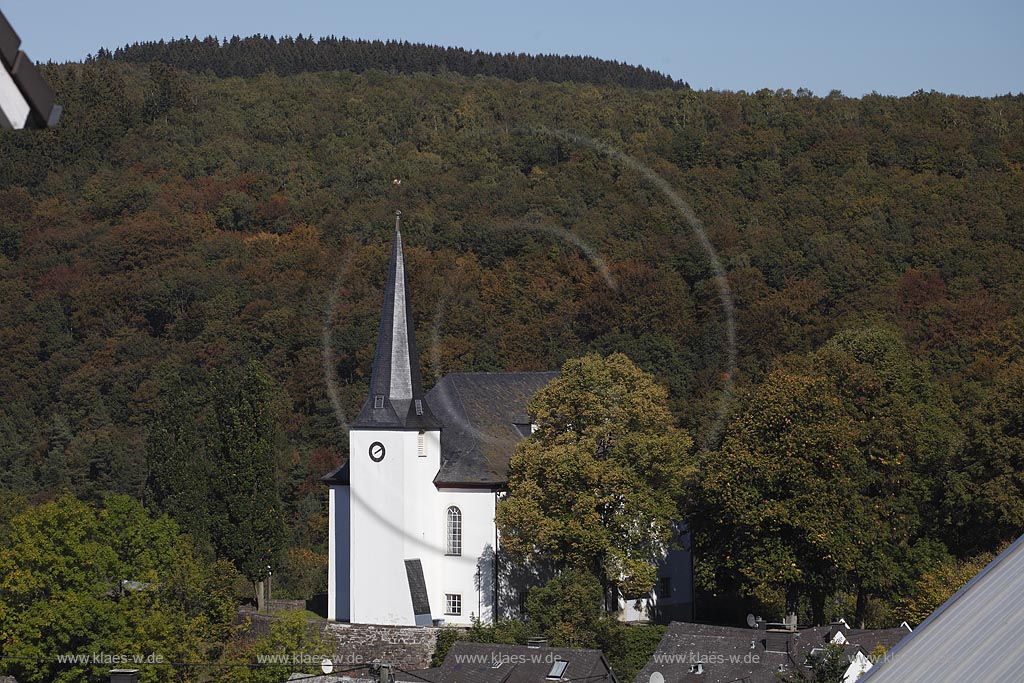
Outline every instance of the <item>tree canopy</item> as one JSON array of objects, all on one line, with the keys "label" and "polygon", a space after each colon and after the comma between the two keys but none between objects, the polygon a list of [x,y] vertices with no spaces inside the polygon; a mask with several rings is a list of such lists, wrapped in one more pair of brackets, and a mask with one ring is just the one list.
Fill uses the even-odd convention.
[{"label": "tree canopy", "polygon": [[680,500],[690,468],[688,457],[692,441],[684,431],[676,427],[667,406],[667,392],[621,353],[604,358],[594,355],[567,361],[560,374],[530,401],[530,413],[537,427],[532,436],[521,443],[511,461],[507,495],[499,502],[496,517],[505,550],[515,560],[560,571],[573,568],[587,572],[604,586],[635,595],[654,587],[657,563],[669,549],[674,523],[680,519]]},{"label": "tree canopy", "polygon": [[[327,507],[317,478],[339,464],[346,449],[344,425],[366,397],[393,209],[405,212],[406,254],[426,386],[452,371],[549,370],[588,353],[623,352],[667,389],[672,419],[714,453],[761,460],[745,421],[751,397],[781,390],[783,375],[843,405],[836,414],[855,428],[848,444],[865,459],[859,489],[886,502],[861,520],[865,528],[903,519],[906,531],[879,535],[895,563],[878,556],[862,579],[847,571],[846,584],[871,605],[919,583],[923,564],[965,562],[1001,547],[1019,532],[1022,491],[1014,445],[1021,416],[1015,375],[1024,356],[1024,232],[1024,96],[976,98],[921,91],[906,97],[815,95],[805,91],[718,92],[570,76],[571,64],[543,77],[539,59],[517,79],[489,58],[476,70],[443,69],[440,56],[403,45],[346,45],[353,62],[310,63],[337,46],[259,37],[249,41],[184,40],[42,69],[66,112],[54,131],[0,131],[0,488],[38,504],[65,490],[92,504],[113,493],[160,502],[204,549],[213,544],[208,498],[197,486],[215,460],[188,462],[215,414],[204,387],[257,359],[280,391],[275,477],[290,546],[276,589],[300,598],[324,582]],[[903,376],[889,376],[868,359],[867,341],[828,342],[878,326],[900,340]],[[691,206],[705,232],[697,234],[635,163],[653,172]],[[733,380],[742,401],[720,416],[722,390]],[[729,298],[701,243],[706,236],[724,270]],[[156,489],[162,456],[182,480]],[[710,592],[735,591],[735,574],[723,569]],[[730,309],[737,341],[734,355],[727,342]],[[926,501],[911,507],[904,490]]]},{"label": "tree canopy", "polygon": [[101,506],[89,505],[66,495],[43,505],[24,509],[6,521],[0,540],[0,646],[4,671],[27,683],[70,683],[102,676],[112,665],[101,662],[61,663],[56,656],[101,653],[158,655],[167,666],[145,668],[142,681],[195,680],[189,667],[171,668],[170,663],[210,661],[219,655],[219,645],[227,638],[236,609],[231,584],[236,573],[230,564],[208,565],[200,559],[187,536],[180,535],[176,524],[165,517],[151,518],[138,502],[123,496],[109,496]]}]

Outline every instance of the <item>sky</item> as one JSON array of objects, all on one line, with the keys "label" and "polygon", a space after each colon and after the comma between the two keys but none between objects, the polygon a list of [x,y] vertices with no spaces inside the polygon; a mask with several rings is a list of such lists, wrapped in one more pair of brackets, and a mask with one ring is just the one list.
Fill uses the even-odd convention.
[{"label": "sky", "polygon": [[567,0],[507,0],[503,2],[463,0],[349,2],[344,0],[179,0],[172,2],[145,0],[0,0],[0,8],[22,39],[22,47],[36,63],[78,61],[104,47],[111,49],[133,42],[194,36],[302,35],[402,40],[498,52],[586,55],[646,66],[701,89],[746,91],[806,88],[821,96],[835,89],[850,97],[866,94],[906,95],[918,90],[985,96],[1024,92],[1024,2],[1018,0],[931,1],[733,0],[633,0],[576,2]]}]

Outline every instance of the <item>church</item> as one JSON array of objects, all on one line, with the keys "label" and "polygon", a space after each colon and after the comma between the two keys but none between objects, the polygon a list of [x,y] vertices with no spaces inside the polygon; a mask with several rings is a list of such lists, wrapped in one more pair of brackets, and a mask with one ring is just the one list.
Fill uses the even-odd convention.
[{"label": "church", "polygon": [[[506,584],[499,562],[500,539],[495,523],[495,506],[507,484],[509,463],[517,443],[533,431],[527,408],[531,396],[559,374],[555,372],[486,372],[450,374],[428,392],[423,391],[399,227],[396,222],[368,397],[349,429],[349,457],[346,463],[321,479],[329,488],[328,619],[335,621],[388,625],[470,625],[475,617],[484,623],[517,611],[524,592]],[[673,550],[659,569],[659,582],[653,594],[620,601],[620,619],[647,619],[656,608],[663,618],[687,618],[692,609],[692,571],[687,550]]]}]

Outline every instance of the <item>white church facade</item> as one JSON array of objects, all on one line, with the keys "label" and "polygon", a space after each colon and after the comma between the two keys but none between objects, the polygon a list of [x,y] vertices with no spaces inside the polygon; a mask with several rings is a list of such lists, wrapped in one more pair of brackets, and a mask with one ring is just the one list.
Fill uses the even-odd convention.
[{"label": "white church facade", "polygon": [[[400,625],[470,625],[475,617],[485,623],[519,610],[518,588],[503,584],[494,507],[507,484],[509,462],[517,443],[532,432],[527,406],[531,396],[558,375],[554,372],[460,373],[446,376],[429,392],[423,393],[400,234],[396,226],[368,398],[357,418],[350,425],[348,462],[321,479],[329,488],[328,619],[354,623]],[[659,571],[657,608],[672,618],[688,618],[692,610],[692,571],[686,550],[673,550]],[[646,618],[656,595],[621,603],[624,619]]]}]

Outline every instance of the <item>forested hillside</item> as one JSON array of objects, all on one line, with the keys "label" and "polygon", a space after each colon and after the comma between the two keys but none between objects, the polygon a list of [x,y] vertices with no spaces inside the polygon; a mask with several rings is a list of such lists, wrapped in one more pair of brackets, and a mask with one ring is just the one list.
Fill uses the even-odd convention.
[{"label": "forested hillside", "polygon": [[[817,611],[836,586],[849,593],[860,615],[887,615],[928,590],[929,572],[997,549],[1024,529],[1024,171],[1024,97],[981,99],[920,92],[905,98],[780,92],[735,93],[547,82],[535,71],[493,77],[335,69],[346,62],[295,67],[294,42],[269,46],[259,62],[233,65],[232,46],[204,45],[195,64],[180,55],[195,42],[131,48],[83,63],[44,67],[66,111],[57,130],[0,136],[0,488],[41,500],[65,490],[88,501],[114,491],[164,506],[204,477],[218,450],[206,439],[226,401],[219,382],[257,361],[281,431],[274,446],[277,490],[286,510],[292,575],[312,577],[296,593],[322,584],[327,522],[318,478],[339,463],[347,448],[345,422],[365,399],[394,212],[400,208],[425,383],[456,370],[550,370],[583,353],[621,351],[668,386],[673,411],[701,447],[702,480],[692,482],[706,588],[752,596],[767,604],[792,588]],[[609,149],[631,156],[662,178],[693,208],[725,269],[736,313],[736,390],[724,423],[717,412],[728,380],[727,306],[697,234],[650,178]],[[743,515],[730,505],[729,481],[743,481],[754,512],[767,491],[789,491],[829,513],[807,517],[788,498],[772,502],[773,515]],[[712,548],[724,528],[737,540],[775,533],[790,545],[717,557]],[[802,467],[781,473],[771,462],[797,450]],[[209,521],[178,519],[202,543]],[[827,466],[841,472],[819,489],[807,488]],[[765,561],[794,564],[781,575],[765,570]],[[799,419],[803,433],[779,426]]]},{"label": "forested hillside", "polygon": [[213,37],[137,43],[113,51],[101,50],[98,57],[144,65],[154,61],[178,68],[196,72],[210,70],[218,76],[256,76],[268,71],[281,75],[293,75],[298,73],[343,70],[359,73],[374,69],[399,73],[454,73],[470,76],[483,75],[518,81],[536,80],[540,81],[609,84],[646,88],[684,88],[689,86],[646,68],[584,56],[500,54],[400,41],[354,40],[346,38],[275,37],[259,35],[245,38],[234,37],[221,41]]}]

